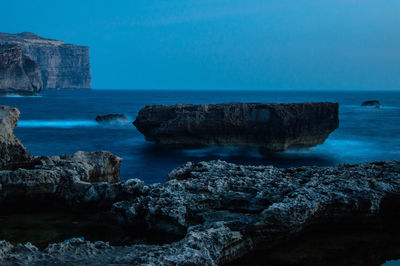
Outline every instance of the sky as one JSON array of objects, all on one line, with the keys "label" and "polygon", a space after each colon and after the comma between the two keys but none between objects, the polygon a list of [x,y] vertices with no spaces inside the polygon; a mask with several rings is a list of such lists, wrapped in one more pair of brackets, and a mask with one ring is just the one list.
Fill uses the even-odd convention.
[{"label": "sky", "polygon": [[77,0],[60,1],[48,0],[29,0],[9,1],[1,0],[0,32],[16,33],[23,32],[33,32],[47,38],[58,39],[70,43],[90,46],[92,84],[95,89],[273,89],[298,90],[400,90],[400,0],[193,0],[120,0],[116,1],[102,0],[93,1]]}]

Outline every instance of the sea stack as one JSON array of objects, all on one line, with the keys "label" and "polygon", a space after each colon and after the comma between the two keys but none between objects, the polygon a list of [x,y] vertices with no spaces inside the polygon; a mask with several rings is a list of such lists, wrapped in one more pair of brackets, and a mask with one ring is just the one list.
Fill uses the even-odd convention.
[{"label": "sea stack", "polygon": [[0,93],[5,94],[12,93],[10,94],[31,95],[36,95],[42,90],[43,86],[40,69],[38,63],[22,53],[21,47],[14,45],[0,45]]},{"label": "sea stack", "polygon": [[310,147],[324,143],[331,132],[338,128],[339,123],[338,116],[338,103],[321,102],[319,103],[290,103],[286,104],[264,103],[233,103],[193,105],[189,104],[177,104],[172,106],[162,105],[150,105],[140,110],[134,124],[147,140],[166,145],[183,146],[202,146],[217,145],[240,146],[257,146],[263,151],[283,151],[289,148],[298,147]]},{"label": "sea stack", "polygon": [[89,47],[70,44],[61,41],[43,38],[33,33],[25,32],[17,34],[0,33],[0,44],[11,44],[20,46],[24,54],[37,61],[40,66],[43,80],[44,89],[91,89],[91,81],[89,55]]}]

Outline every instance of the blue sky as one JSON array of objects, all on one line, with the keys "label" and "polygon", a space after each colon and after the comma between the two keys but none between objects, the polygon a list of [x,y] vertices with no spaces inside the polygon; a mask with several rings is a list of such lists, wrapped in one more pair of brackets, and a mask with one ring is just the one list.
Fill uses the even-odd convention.
[{"label": "blue sky", "polygon": [[82,0],[56,1],[40,0],[1,1],[0,31],[13,33],[31,31],[45,37],[63,40],[71,43],[91,46],[93,88],[112,89],[241,89],[348,90],[400,90],[400,0],[394,0],[222,0],[152,0],[86,1]]}]

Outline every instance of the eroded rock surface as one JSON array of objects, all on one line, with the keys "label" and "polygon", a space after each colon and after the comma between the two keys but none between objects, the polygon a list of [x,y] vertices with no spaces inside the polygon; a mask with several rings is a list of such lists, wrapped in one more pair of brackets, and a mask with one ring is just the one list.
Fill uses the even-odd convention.
[{"label": "eroded rock surface", "polygon": [[15,136],[12,132],[17,125],[20,114],[18,109],[6,106],[0,106],[0,169],[7,165],[21,162],[30,161],[30,153]]},{"label": "eroded rock surface", "polygon": [[267,166],[242,166],[219,161],[188,163],[172,171],[169,175],[169,181],[164,184],[147,185],[137,179],[119,182],[118,175],[120,159],[107,152],[90,153],[80,152],[71,155],[47,157],[32,157],[21,167],[0,171],[1,185],[0,208],[32,204],[41,209],[56,201],[81,211],[99,212],[112,218],[129,230],[139,230],[181,239],[174,242],[157,245],[141,244],[122,246],[112,246],[101,241],[91,242],[78,238],[50,245],[42,251],[30,244],[13,245],[5,241],[0,241],[0,265],[103,265],[110,264],[183,265],[217,265],[229,262],[256,250],[272,248],[293,238],[305,228],[328,221],[346,220],[354,218],[368,222],[370,218],[398,215],[400,208],[400,162],[388,161],[355,165],[345,165],[334,167],[306,167],[283,169]]},{"label": "eroded rock surface", "polygon": [[61,41],[43,38],[33,33],[24,32],[17,34],[0,33],[0,44],[12,44],[20,46],[24,54],[36,61],[40,65],[43,81],[44,89],[91,89],[90,63],[89,58],[89,47],[70,44],[65,43]]},{"label": "eroded rock surface", "polygon": [[273,151],[282,151],[292,147],[308,147],[322,144],[331,132],[339,126],[338,113],[338,103],[324,103],[304,103],[282,104],[247,103],[205,104],[200,105],[180,104],[171,106],[161,105],[150,105],[140,110],[134,124],[141,133],[150,141],[154,141],[161,144],[182,146],[203,145],[218,145],[259,146],[262,150]]},{"label": "eroded rock surface", "polygon": [[0,45],[0,94],[9,94],[7,93],[26,95],[36,95],[42,90],[43,84],[40,69],[38,63],[22,53],[21,47],[16,45]]}]

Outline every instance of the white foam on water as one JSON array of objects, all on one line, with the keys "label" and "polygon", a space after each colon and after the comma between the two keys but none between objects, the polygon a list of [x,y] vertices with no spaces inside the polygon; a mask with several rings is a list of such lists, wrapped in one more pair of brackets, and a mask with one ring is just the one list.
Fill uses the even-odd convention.
[{"label": "white foam on water", "polygon": [[30,96],[14,95],[6,95],[1,97],[10,98],[41,98],[44,96],[40,95]]},{"label": "white foam on water", "polygon": [[100,125],[95,121],[87,120],[20,120],[18,123],[18,127],[23,128],[66,128],[85,127],[95,127]]}]

